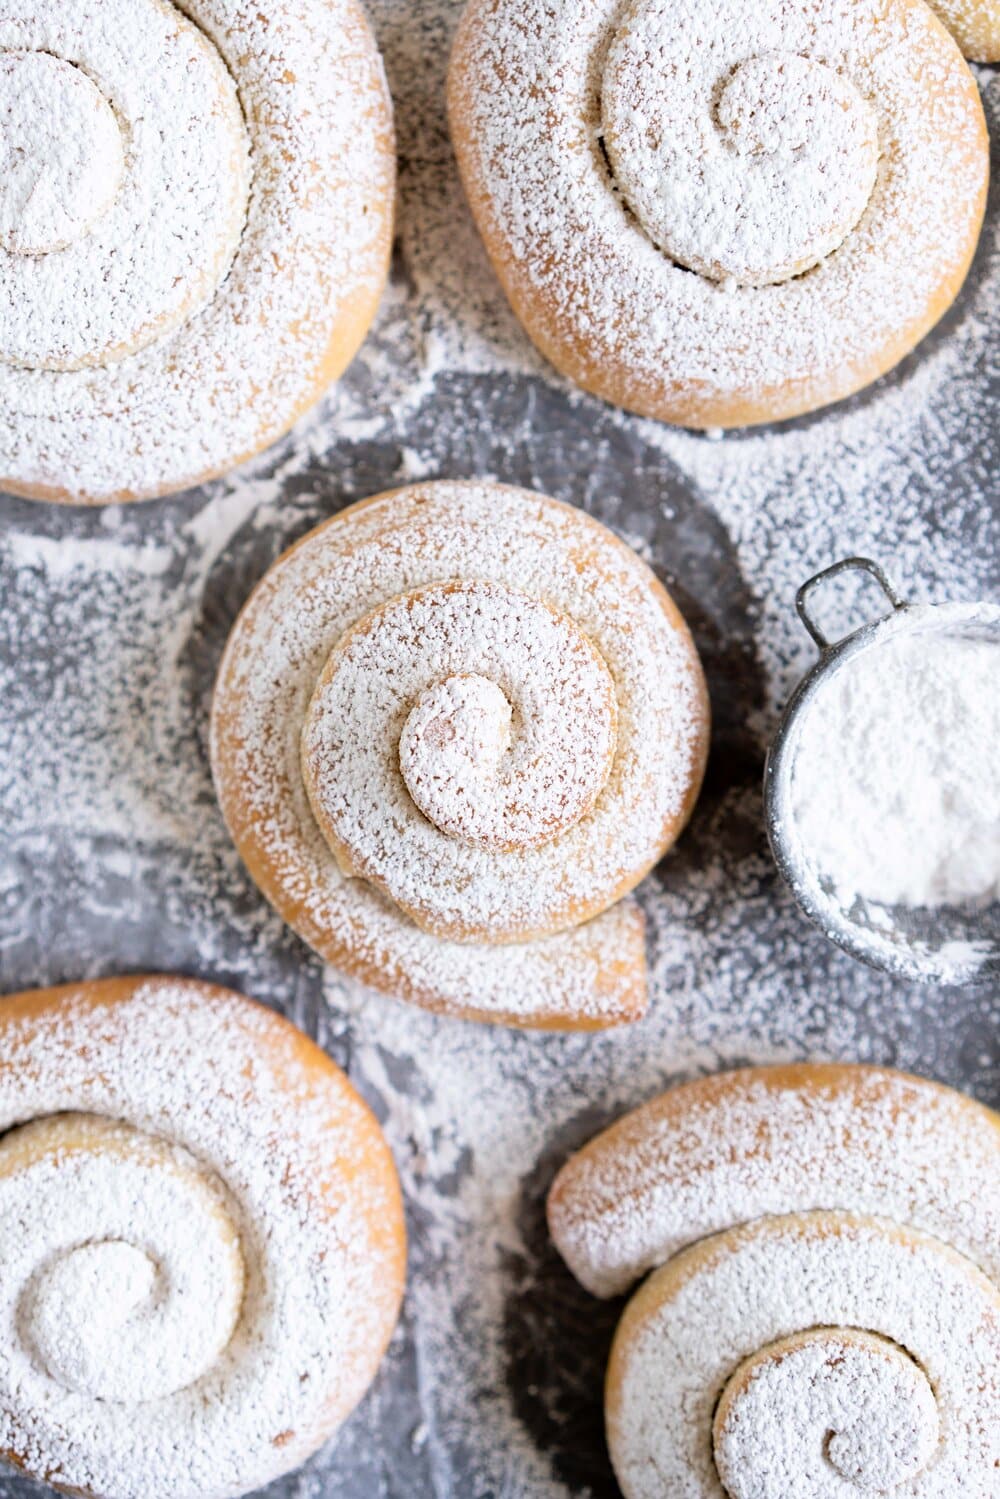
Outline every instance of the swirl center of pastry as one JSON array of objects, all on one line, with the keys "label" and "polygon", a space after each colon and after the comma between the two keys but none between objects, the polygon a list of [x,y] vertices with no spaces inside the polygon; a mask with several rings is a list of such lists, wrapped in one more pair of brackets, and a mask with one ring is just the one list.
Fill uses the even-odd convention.
[{"label": "swirl center of pastry", "polygon": [[314,692],[302,733],[303,776],[316,820],[345,873],[372,880],[426,929],[451,935],[451,887],[467,895],[478,884],[484,899],[497,900],[498,860],[552,842],[587,817],[609,778],[617,744],[617,692],[608,667],[597,648],[572,619],[542,601],[494,581],[436,583],[391,599],[358,622],[333,649]]},{"label": "swirl center of pastry", "polygon": [[105,1352],[105,1339],[116,1338],[132,1319],[149,1309],[156,1283],[156,1266],[142,1250],[119,1239],[77,1246],[48,1264],[40,1275],[31,1303],[30,1324],[32,1339],[50,1376],[66,1389],[110,1399],[97,1359]]},{"label": "swirl center of pastry", "polygon": [[43,1119],[10,1132],[0,1143],[0,1223],[16,1225],[16,1253],[9,1253],[0,1229],[0,1254],[6,1266],[18,1335],[35,1369],[62,1390],[90,1399],[127,1406],[175,1394],[213,1367],[229,1343],[241,1312],[245,1267],[229,1201],[221,1184],[182,1150],[130,1126],[85,1114],[66,1114]]},{"label": "swirl center of pastry", "polygon": [[0,243],[10,254],[37,256],[65,248],[85,237],[93,224],[107,212],[118,194],[124,171],[124,154],[121,133],[114,111],[95,84],[79,68],[45,52],[13,51],[0,54]]},{"label": "swirl center of pastry", "polygon": [[[527,723],[498,685],[488,677],[470,673],[450,677],[421,693],[404,725],[399,747],[401,773],[415,805],[439,830],[473,847],[508,851],[545,842],[576,823],[593,804],[606,778],[608,750],[614,739],[614,700],[604,692],[606,670],[589,647],[576,648],[567,631],[566,645],[582,671],[590,673],[604,712],[596,725],[576,721],[572,714],[556,729],[534,717]],[[569,773],[575,758],[577,774]],[[570,734],[581,736],[574,746]]]},{"label": "swirl center of pastry", "polygon": [[718,40],[680,59],[670,46],[671,18],[669,0],[636,0],[612,43],[603,76],[602,125],[605,148],[620,194],[650,239],[679,264],[716,281],[754,287],[783,282],[816,266],[842,244],[863,216],[875,188],[879,158],[877,119],[873,108],[850,79],[824,63],[793,52],[776,51],[742,58]]},{"label": "swirl center of pastry", "polygon": [[[751,1499],[768,1490],[775,1471],[782,1471],[782,1453],[795,1454],[796,1468],[814,1475],[801,1494],[827,1494],[845,1484],[860,1494],[885,1493],[911,1483],[928,1465],[940,1440],[938,1405],[926,1374],[902,1348],[884,1337],[849,1328],[819,1328],[792,1335],[753,1354],[740,1365],[727,1383],[717,1409],[714,1427],[714,1460],[729,1499]],[[780,1433],[780,1451],[776,1451],[775,1433]]]},{"label": "swirl center of pastry", "polygon": [[[0,361],[15,368],[60,372],[113,365],[166,338],[184,325],[215,296],[238,253],[247,217],[250,180],[249,137],[235,82],[213,40],[173,5],[156,0],[133,0],[125,39],[107,34],[111,18],[86,42],[86,68],[43,51],[0,52]],[[64,3],[72,10],[84,0],[60,0],[60,25]]]},{"label": "swirl center of pastry", "polygon": [[400,768],[413,801],[429,820],[444,831],[467,842],[489,846],[496,840],[496,811],[494,789],[505,757],[510,751],[513,710],[502,690],[487,677],[468,674],[449,678],[422,693],[407,718],[400,741]]}]

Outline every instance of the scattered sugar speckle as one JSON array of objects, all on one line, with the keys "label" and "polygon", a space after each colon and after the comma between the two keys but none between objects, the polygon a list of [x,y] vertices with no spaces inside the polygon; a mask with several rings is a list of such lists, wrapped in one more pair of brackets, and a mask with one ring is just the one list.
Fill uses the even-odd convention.
[{"label": "scattered sugar speckle", "polygon": [[[619,1305],[598,1303],[574,1281],[547,1237],[542,1202],[558,1165],[607,1122],[676,1080],[741,1061],[831,1057],[884,1061],[939,1077],[1000,1104],[1000,1005],[992,991],[936,993],[866,970],[824,942],[782,888],[763,842],[760,784],[764,747],[790,690],[815,655],[793,612],[793,590],[819,567],[859,550],[884,562],[905,594],[930,601],[1000,599],[996,512],[1000,448],[994,405],[1000,382],[1000,260],[996,203],[960,304],[902,367],[872,390],[816,418],[715,442],[620,414],[568,388],[530,348],[491,273],[459,188],[445,123],[443,81],[460,0],[379,0],[371,9],[395,98],[401,157],[396,273],[372,335],[339,388],[289,439],[224,482],[162,504],[88,513],[0,501],[0,807],[0,969],[5,990],[92,973],[156,967],[214,976],[282,1008],[340,1059],[379,1111],[402,1171],[413,1235],[405,1318],[375,1387],[329,1449],[268,1499],[372,1498],[497,1499],[618,1499],[603,1440],[602,1379]],[[642,1025],[597,1038],[526,1035],[444,1020],[363,992],[322,967],[255,891],[232,846],[213,797],[206,745],[210,692],[226,637],[247,594],[282,549],[338,508],[410,477],[496,477],[582,505],[647,555],[691,622],[710,682],[715,720],[707,784],[689,830],[641,891],[650,929],[651,1009]],[[45,565],[21,565],[10,541],[13,532],[50,543]],[[979,70],[994,139],[1000,130],[1000,88],[994,71]],[[27,1481],[3,1477],[2,1499],[28,1499]],[[169,559],[153,576],[142,560],[151,548]],[[423,1422],[428,1436],[415,1454],[410,1433]]]}]

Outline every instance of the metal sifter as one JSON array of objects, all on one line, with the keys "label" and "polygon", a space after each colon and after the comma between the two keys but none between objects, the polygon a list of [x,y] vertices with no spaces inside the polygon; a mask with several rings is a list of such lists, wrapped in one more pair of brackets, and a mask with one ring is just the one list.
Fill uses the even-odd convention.
[{"label": "metal sifter", "polygon": [[[866,558],[849,557],[815,575],[800,587],[794,601],[800,619],[820,651],[818,662],[798,686],[784,712],[766,759],[764,793],[767,833],[776,863],[806,915],[835,943],[866,963],[902,977],[942,984],[969,984],[988,980],[1000,974],[1000,905],[918,907],[881,905],[856,895],[848,908],[839,901],[835,891],[810,862],[793,810],[792,793],[793,769],[802,727],[812,706],[838,673],[859,656],[906,632],[988,642],[1000,649],[1000,607],[982,604],[914,605],[902,600],[879,565]],[[832,577],[852,570],[871,574],[882,590],[891,609],[840,639],[831,641],[816,623],[810,608],[814,590]]]}]

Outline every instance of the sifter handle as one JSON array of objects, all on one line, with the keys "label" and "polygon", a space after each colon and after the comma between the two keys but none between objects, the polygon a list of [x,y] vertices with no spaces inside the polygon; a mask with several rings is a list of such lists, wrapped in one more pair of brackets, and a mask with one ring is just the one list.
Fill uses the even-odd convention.
[{"label": "sifter handle", "polygon": [[802,623],[821,652],[827,652],[836,642],[829,641],[811,617],[807,606],[809,598],[816,586],[838,574],[851,570],[862,570],[874,577],[891,603],[894,612],[906,608],[906,602],[898,594],[882,568],[872,560],[862,557],[848,557],[824,569],[807,580],[798,590],[795,597],[795,606]]}]

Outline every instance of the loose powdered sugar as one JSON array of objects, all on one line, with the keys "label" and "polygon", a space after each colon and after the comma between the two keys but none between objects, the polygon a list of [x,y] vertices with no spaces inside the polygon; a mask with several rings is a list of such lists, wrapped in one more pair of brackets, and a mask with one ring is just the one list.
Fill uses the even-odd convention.
[{"label": "loose powdered sugar", "polygon": [[[458,186],[444,120],[444,76],[459,0],[375,0],[373,15],[395,96],[402,164],[397,271],[372,338],[331,399],[280,448],[212,489],[139,510],[68,513],[3,499],[0,689],[0,960],[5,991],[86,972],[157,966],[216,976],[283,1007],[342,1061],[379,1109],[403,1174],[413,1233],[406,1318],[377,1384],[337,1439],[296,1478],[269,1490],[269,1498],[509,1499],[619,1499],[603,1439],[602,1384],[617,1307],[597,1302],[573,1280],[549,1241],[540,1204],[557,1167],[604,1124],[678,1078],[736,1063],[794,1056],[875,1058],[944,1078],[1000,1103],[1000,1009],[995,988],[942,995],[869,971],[826,944],[782,889],[763,840],[759,784],[764,746],[793,685],[815,657],[791,605],[795,587],[822,565],[860,550],[890,563],[899,588],[919,599],[988,598],[1000,594],[994,518],[1000,439],[989,394],[999,374],[997,215],[959,307],[909,362],[875,390],[815,420],[716,442],[628,417],[572,392],[530,348],[490,271]],[[323,968],[260,897],[242,866],[215,805],[204,742],[209,696],[227,634],[250,589],[284,547],[349,501],[416,478],[486,475],[560,495],[612,526],[651,561],[691,619],[714,694],[715,726],[709,778],[689,832],[640,893],[648,917],[651,1006],[644,1023],[595,1038],[532,1035],[448,1021],[365,992]],[[29,1499],[28,1483],[0,1476],[2,1499]],[[980,74],[996,133],[998,83]]]},{"label": "loose powdered sugar", "polygon": [[[792,749],[790,812],[795,821],[794,837],[803,857],[848,908],[857,897],[887,905],[929,906],[1000,900],[1000,641],[974,638],[975,621],[934,627],[932,612],[923,612],[924,628],[897,632],[846,659],[808,702]],[[997,631],[1000,614],[983,608],[981,629]]]}]

